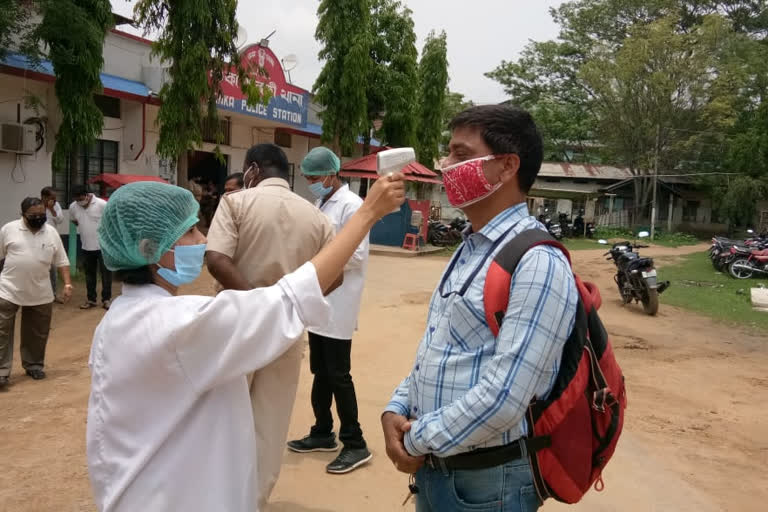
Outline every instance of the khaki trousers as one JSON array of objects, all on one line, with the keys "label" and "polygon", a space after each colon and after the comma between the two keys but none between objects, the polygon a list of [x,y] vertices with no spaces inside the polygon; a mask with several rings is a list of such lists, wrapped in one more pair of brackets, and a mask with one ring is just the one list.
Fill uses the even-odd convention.
[{"label": "khaki trousers", "polygon": [[249,383],[257,445],[257,467],[259,486],[259,510],[264,510],[279,476],[286,441],[297,390],[303,353],[305,344],[302,336],[286,353],[269,365],[249,376]]},{"label": "khaki trousers", "polygon": [[[41,305],[21,307],[22,313],[20,354],[24,370],[43,369],[44,365],[45,352],[52,318],[53,303]],[[0,376],[9,376],[11,372],[14,340],[15,318],[20,306],[0,298]]]}]

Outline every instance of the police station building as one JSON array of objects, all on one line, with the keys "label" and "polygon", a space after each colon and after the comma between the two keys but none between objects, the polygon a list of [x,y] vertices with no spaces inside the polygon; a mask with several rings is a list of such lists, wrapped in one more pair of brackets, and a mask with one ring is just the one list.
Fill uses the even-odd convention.
[{"label": "police station building", "polygon": [[[247,106],[235,73],[229,74],[222,85],[223,93],[218,101],[220,125],[225,137],[219,147],[224,156],[223,162],[215,156],[214,130],[203,127],[204,146],[182,156],[177,162],[158,158],[156,152],[159,130],[156,122],[159,108],[158,92],[167,78],[167,73],[150,55],[152,42],[117,29],[108,33],[104,43],[103,92],[95,98],[104,115],[103,130],[97,141],[89,147],[78,148],[70,157],[65,167],[52,169],[51,158],[61,117],[54,91],[54,73],[49,61],[34,68],[23,56],[10,54],[0,64],[0,226],[19,217],[19,205],[26,196],[38,196],[42,187],[53,186],[58,192],[59,201],[65,210],[71,202],[71,186],[85,183],[101,173],[115,173],[158,176],[184,187],[195,177],[222,186],[227,175],[241,170],[246,151],[254,144],[275,143],[283,148],[291,164],[291,186],[299,194],[310,199],[310,193],[299,169],[300,162],[309,151],[320,144],[321,122],[318,116],[319,107],[312,104],[309,92],[288,82],[279,58],[268,46],[252,45],[242,50],[245,69],[266,69],[264,77],[253,71],[251,77],[270,90],[273,96],[268,105]],[[62,233],[67,231],[66,223],[62,225]]]}]

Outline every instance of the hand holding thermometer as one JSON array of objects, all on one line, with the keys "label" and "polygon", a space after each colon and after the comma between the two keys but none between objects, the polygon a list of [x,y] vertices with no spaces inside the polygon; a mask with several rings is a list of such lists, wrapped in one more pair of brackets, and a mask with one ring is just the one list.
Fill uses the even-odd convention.
[{"label": "hand holding thermometer", "polygon": [[[377,174],[381,177],[385,177],[400,171],[406,166],[416,161],[416,157],[414,148],[409,147],[407,148],[399,148],[382,151],[377,154]],[[391,213],[400,211],[399,207]]]}]

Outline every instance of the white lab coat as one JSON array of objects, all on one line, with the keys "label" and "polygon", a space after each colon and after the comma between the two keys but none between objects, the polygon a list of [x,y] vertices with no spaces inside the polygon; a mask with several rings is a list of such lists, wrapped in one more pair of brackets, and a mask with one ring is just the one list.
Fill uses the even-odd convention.
[{"label": "white lab coat", "polygon": [[[328,295],[327,299],[331,306],[331,319],[326,325],[313,325],[308,329],[313,333],[332,338],[344,340],[351,339],[357,326],[369,256],[369,238],[367,234],[365,238],[360,244],[344,269],[343,284],[338,288]],[[362,205],[363,201],[359,196],[350,190],[347,184],[338,189],[323,205],[321,200],[316,201],[316,206],[331,219],[337,233]]]},{"label": "white lab coat", "polygon": [[223,291],[215,297],[193,296],[173,296],[155,285],[135,286],[124,285],[123,294],[115,300],[95,332],[90,359],[92,382],[87,424],[87,453],[89,473],[98,510],[108,512],[224,511],[233,512],[258,511],[256,449],[253,415],[245,375],[274,361],[299,339],[306,325],[326,320],[330,309],[321,292],[314,267],[309,262],[271,287],[247,291]]}]

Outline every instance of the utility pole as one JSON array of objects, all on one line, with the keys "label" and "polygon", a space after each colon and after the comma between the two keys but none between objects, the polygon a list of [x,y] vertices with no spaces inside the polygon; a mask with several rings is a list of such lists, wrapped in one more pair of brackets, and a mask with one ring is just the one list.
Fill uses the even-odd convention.
[{"label": "utility pole", "polygon": [[653,182],[653,195],[652,200],[650,237],[651,241],[654,241],[655,235],[656,213],[657,209],[657,182],[659,161],[660,145],[660,125],[657,125],[657,131],[655,152]]}]

